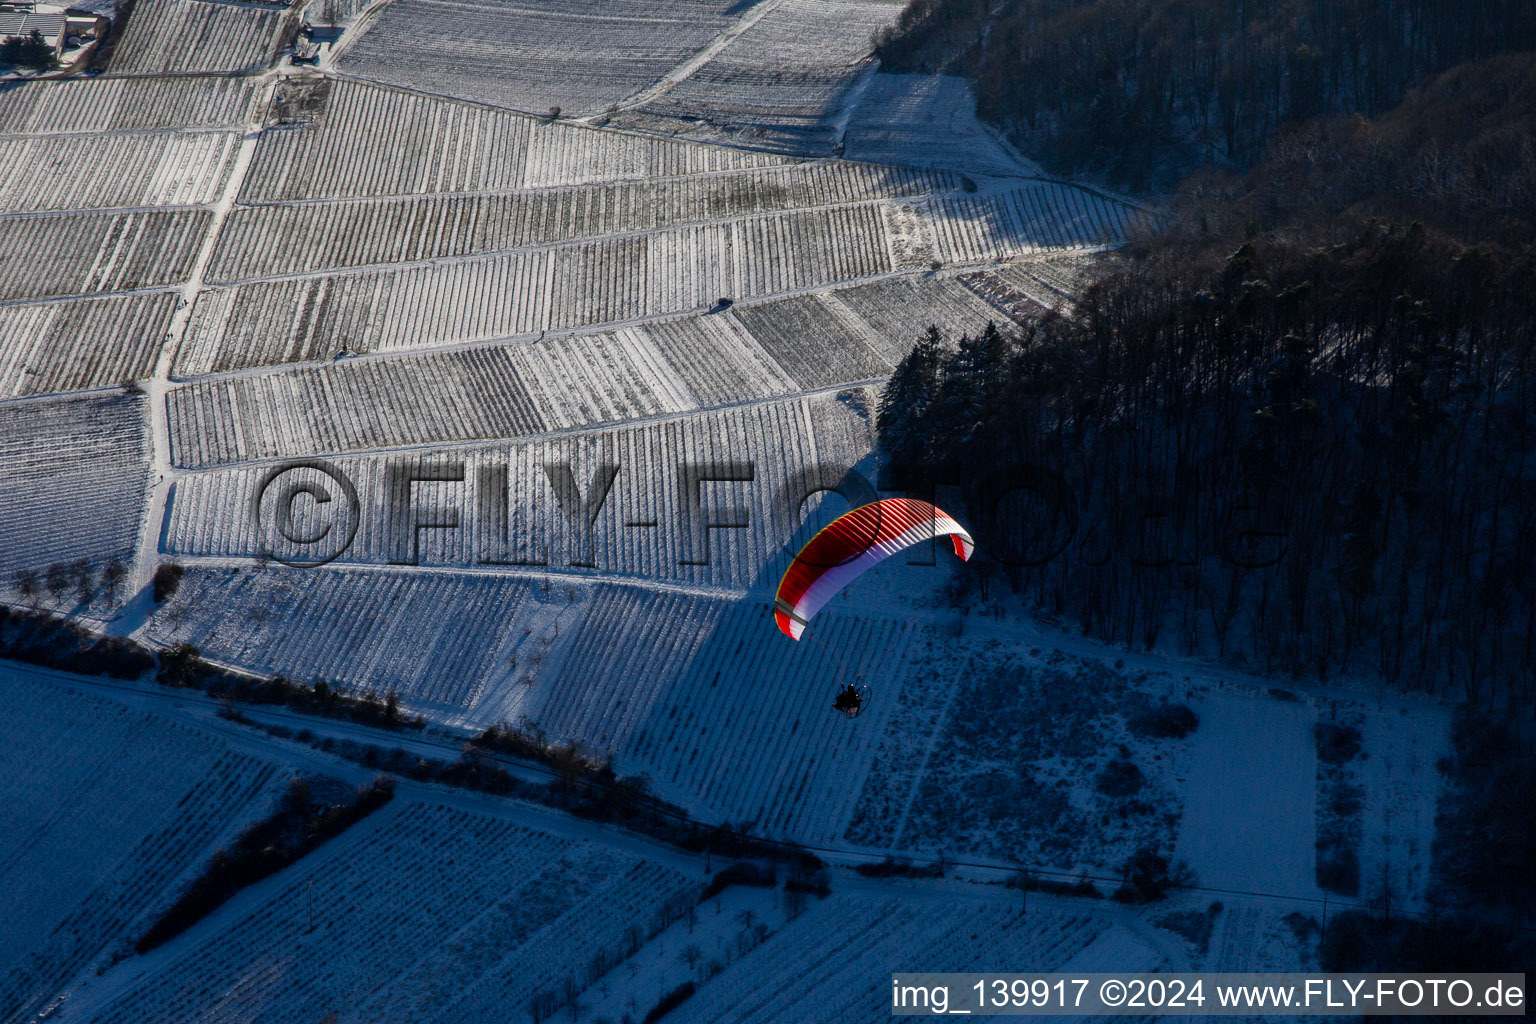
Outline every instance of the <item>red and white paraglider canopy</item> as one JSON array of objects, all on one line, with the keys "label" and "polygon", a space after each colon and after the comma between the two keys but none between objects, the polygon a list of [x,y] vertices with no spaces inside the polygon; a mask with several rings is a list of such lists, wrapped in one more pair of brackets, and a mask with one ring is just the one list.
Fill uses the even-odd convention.
[{"label": "red and white paraglider canopy", "polygon": [[974,540],[953,518],[926,501],[893,497],[862,506],[839,517],[812,537],[796,556],[781,581],[776,595],[775,618],[781,632],[798,641],[810,619],[847,583],[890,556],[936,536],[948,535],[959,558],[968,561],[974,548]]}]

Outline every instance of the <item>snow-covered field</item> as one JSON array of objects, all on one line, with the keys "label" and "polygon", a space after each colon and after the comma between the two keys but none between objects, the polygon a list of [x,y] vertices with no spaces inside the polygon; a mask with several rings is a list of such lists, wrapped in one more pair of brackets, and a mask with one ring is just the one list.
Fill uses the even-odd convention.
[{"label": "snow-covered field", "polygon": [[228,748],[210,736],[167,719],[80,691],[16,676],[1,666],[0,769],[5,828],[0,829],[0,907],[8,924],[0,937],[0,1012],[5,1020],[25,1020],[51,1003],[67,981],[120,957],[193,871],[244,822],[261,815],[283,780],[275,763]]},{"label": "snow-covered field", "polygon": [[177,297],[167,290],[146,293],[48,302],[0,304],[0,397],[16,397],[118,386],[150,377],[177,304]]},{"label": "snow-covered field", "polygon": [[1036,168],[1001,141],[974,116],[974,100],[966,80],[952,76],[875,73],[862,88],[844,137],[845,155],[850,159],[888,162],[944,165],[954,152],[965,152],[964,169],[970,173],[1005,175],[1037,172]]},{"label": "snow-covered field", "polygon": [[691,138],[739,139],[749,145],[790,152],[831,153],[866,83],[862,79],[873,70],[868,51],[874,32],[893,23],[902,6],[891,0],[764,0],[755,7],[751,22],[678,82],[669,82],[631,101],[635,109],[619,116],[618,123],[647,127],[686,125]]},{"label": "snow-covered field", "polygon": [[[972,901],[957,893],[884,899],[863,894],[833,895],[778,932],[749,957],[727,969],[675,1013],[676,1021],[698,1024],[725,1020],[757,1024],[794,1020],[881,1021],[890,1018],[890,975],[904,970],[1049,972],[1062,969],[1106,930],[1107,922],[1100,916],[1037,905],[1026,910],[1013,901]],[[1160,960],[1152,951],[1147,967]]]},{"label": "snow-covered field", "polygon": [[1181,829],[1180,852],[1193,863],[1201,865],[1204,883],[1216,888],[1308,895],[1315,893],[1313,848],[1317,774],[1312,733],[1315,714],[1308,706],[1288,701],[1210,693],[1194,706],[1202,725],[1192,739],[1190,776],[1220,782],[1192,789]]},{"label": "snow-covered field", "polygon": [[0,214],[60,209],[195,205],[212,201],[221,189],[235,149],[236,134],[225,130],[142,134],[126,134],[103,137],[82,134],[0,138]]},{"label": "snow-covered field", "polygon": [[60,399],[46,398],[0,404],[0,463],[7,479],[0,493],[0,570],[8,574],[21,569],[43,570],[51,564],[84,559],[94,564],[132,555],[146,498],[146,443],[142,398],[92,395]]},{"label": "snow-covered field", "polygon": [[251,72],[268,65],[276,56],[280,33],[290,14],[277,5],[213,2],[206,0],[147,0],[135,10],[112,56],[109,70],[115,74],[134,75],[199,72]]},{"label": "snow-covered field", "polygon": [[680,872],[600,844],[566,839],[494,816],[426,801],[400,800],[258,892],[246,905],[166,949],[165,965],[94,1015],[98,1022],[197,1021],[220,1019],[318,1020],[340,1012],[355,1020],[416,1022],[474,1019],[492,1011],[503,1019],[520,1019],[532,994],[558,985],[570,971],[598,953],[624,949],[627,927],[698,884]]},{"label": "snow-covered field", "polygon": [[0,133],[7,135],[47,135],[164,129],[181,130],[240,125],[250,111],[259,91],[253,79],[221,77],[79,78],[45,79],[9,84],[0,105]]},{"label": "snow-covered field", "polygon": [[[0,892],[15,926],[0,946],[0,1021],[57,1003],[59,1020],[503,1021],[569,1003],[608,1020],[637,1019],[684,979],[700,985],[669,1021],[883,1020],[892,969],[1101,969],[1302,963],[1309,941],[1283,915],[1313,909],[1322,786],[1312,726],[1339,713],[1368,723],[1350,777],[1368,796],[1356,818],[1362,898],[1424,899],[1447,719],[1441,708],[1344,692],[1279,699],[1257,681],[1162,657],[1105,650],[1037,624],[1008,597],[966,616],[943,599],[956,564],[886,564],[833,601],[798,645],[773,629],[770,602],[794,541],[843,505],[800,499],[854,470],[873,480],[878,387],[930,323],[950,338],[1071,305],[1100,253],[1149,226],[1151,210],[1039,174],[977,122],[963,81],[875,73],[869,35],[900,12],[886,0],[568,0],[467,7],[436,0],[336,4],[347,30],[317,70],[278,63],[285,34],[325,11],[232,0],[139,0],[104,76],[15,84],[0,95],[0,596],[22,605],[14,570],[123,558],[138,590],[162,559],[186,564],[180,591],[158,607],[142,592],[107,628],[162,647],[190,643],[224,666],[398,695],[435,727],[478,728],[522,718],[631,774],[701,818],[821,847],[832,857],[954,855],[1111,878],[1140,846],[1186,859],[1201,885],[1267,894],[1216,915],[1204,949],[1139,910],[1050,896],[951,879],[878,881],[835,869],[832,896],[801,907],[781,889],[732,889],[685,920],[704,878],[699,860],[525,806],[423,785],[150,956],[111,961],[211,848],[263,809],[293,761],[365,782],[362,768],[219,721],[208,706],[17,685],[0,737],[9,818],[0,833]],[[358,492],[357,535],[333,563],[306,570],[266,559],[252,510],[263,476],[315,457],[347,476]],[[1183,739],[1143,735],[1132,722],[1161,702],[1189,705],[1201,724]],[[855,722],[828,707],[843,679],[870,684],[873,702]],[[593,516],[568,507],[613,472],[611,491]],[[403,494],[387,485],[392,467],[440,475]],[[301,499],[295,515],[308,529],[324,510]],[[1203,914],[1210,898],[1187,895],[1175,910]],[[686,511],[695,488],[713,529]]]},{"label": "snow-covered field", "polygon": [[488,100],[512,109],[541,114],[554,106],[571,115],[598,112],[662,77],[728,26],[731,0],[648,0],[617,6],[598,0],[561,0],[546,4],[510,3],[478,8],[471,14],[445,0],[397,0],[384,7],[349,44],[340,68],[361,78],[467,99]]},{"label": "snow-covered field", "polygon": [[195,210],[148,210],[123,212],[56,213],[0,215],[0,301],[74,295],[125,292],[167,286],[186,278],[209,222],[208,214]]}]

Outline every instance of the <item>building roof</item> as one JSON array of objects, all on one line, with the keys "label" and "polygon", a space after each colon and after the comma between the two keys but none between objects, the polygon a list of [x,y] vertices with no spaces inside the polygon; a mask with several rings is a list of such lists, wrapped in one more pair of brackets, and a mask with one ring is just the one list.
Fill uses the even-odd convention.
[{"label": "building roof", "polygon": [[47,40],[55,39],[64,32],[66,19],[62,13],[36,13],[0,12],[0,39],[15,36],[28,36],[35,29]]}]

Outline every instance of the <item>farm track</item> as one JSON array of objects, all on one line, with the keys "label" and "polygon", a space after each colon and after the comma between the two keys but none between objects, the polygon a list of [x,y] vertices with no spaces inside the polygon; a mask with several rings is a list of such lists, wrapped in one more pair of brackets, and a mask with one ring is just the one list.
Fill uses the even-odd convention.
[{"label": "farm track", "polygon": [[[171,465],[171,444],[166,415],[166,399],[171,368],[202,286],[203,276],[212,257],[224,221],[232,207],[250,163],[257,139],[259,124],[256,113],[265,106],[265,98],[270,93],[264,90],[247,110],[246,131],[227,175],[222,196],[209,214],[209,224],[196,259],[181,289],[181,301],[168,329],[148,387],[148,430],[151,446],[149,473],[153,477],[147,510],[143,520],[129,577],[130,593],[142,590],[150,581],[158,564],[163,523],[174,481]],[[129,633],[136,624],[130,617],[112,627],[121,634]]]}]

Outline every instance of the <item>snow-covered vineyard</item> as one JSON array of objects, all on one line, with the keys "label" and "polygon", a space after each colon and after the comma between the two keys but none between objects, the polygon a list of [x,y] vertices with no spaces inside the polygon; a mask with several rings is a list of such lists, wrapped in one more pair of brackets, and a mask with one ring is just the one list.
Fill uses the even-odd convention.
[{"label": "snow-covered vineyard", "polygon": [[[354,485],[360,504],[355,536],[338,563],[397,564],[407,561],[469,569],[513,559],[510,546],[546,548],[548,563],[569,574],[614,574],[719,587],[733,597],[760,578],[781,576],[789,556],[782,550],[799,526],[799,477],[813,466],[837,480],[861,460],[872,444],[866,415],[873,396],[861,390],[742,405],[696,416],[670,416],[616,429],[563,433],[533,442],[466,447],[445,444],[399,456],[347,456],[331,464]],[[271,467],[262,465],[184,475],[175,486],[163,541],[168,553],[193,557],[256,558],[263,548],[282,557],[281,542],[248,514]],[[583,489],[604,466],[611,470],[607,499],[593,521],[571,519],[551,480],[552,467],[565,467]],[[714,505],[691,497],[704,485],[747,510],[746,522],[706,539],[694,521]],[[414,541],[398,526],[428,504],[451,510],[459,525],[452,529],[422,530]],[[404,494],[397,482],[409,476],[428,481],[433,473],[448,473],[424,495],[421,485]],[[528,539],[507,538],[511,524]]]},{"label": "snow-covered vineyard", "polygon": [[255,79],[234,77],[169,77],[135,78],[104,77],[38,80],[9,86],[0,103],[0,134],[30,136],[154,130],[182,130],[240,126],[249,116],[261,90]]},{"label": "snow-covered vineyard", "polygon": [[753,6],[751,24],[680,82],[665,83],[619,119],[621,123],[644,124],[652,118],[705,123],[721,138],[738,132],[756,144],[792,152],[829,152],[839,144],[838,131],[862,86],[869,41],[877,30],[892,24],[902,5],[894,0],[778,0]]},{"label": "snow-covered vineyard", "polygon": [[[616,830],[594,828],[534,808],[406,785],[387,806],[290,869],[254,885],[204,923],[147,956],[128,957],[132,942],[191,871],[279,800],[289,778],[328,770],[341,785],[367,778],[366,772],[292,745],[258,753],[259,743],[232,725],[181,724],[152,705],[87,695],[63,682],[7,676],[6,719],[16,727],[0,758],[11,821],[0,854],[6,880],[0,900],[17,918],[1,948],[6,1019],[193,1022],[213,1019],[427,1021],[532,1019],[536,1000],[612,1008],[616,1020],[690,977],[710,976],[681,1020],[804,1020],[837,1006],[840,1019],[873,1020],[890,967],[921,951],[925,964],[948,970],[988,969],[999,956],[1027,971],[1116,969],[1127,954],[1141,967],[1181,964],[1184,951],[1110,908],[1037,896],[1026,911],[1014,895],[950,888],[902,895],[854,880],[848,890],[795,907],[782,891],[737,888],[700,902],[708,878],[695,858],[624,841]],[[47,754],[62,746],[76,753],[62,773]],[[799,1000],[793,1019],[764,994]],[[700,974],[684,961],[697,948]]]},{"label": "snow-covered vineyard", "polygon": [[54,1002],[57,994],[75,975],[106,964],[135,929],[144,927],[174,888],[199,870],[207,857],[265,805],[283,781],[277,765],[229,747],[203,733],[105,699],[6,678],[3,692],[7,740],[0,748],[7,826],[0,838],[0,901],[12,922],[0,943],[0,1001],[7,1020],[28,1020]]},{"label": "snow-covered vineyard", "polygon": [[[187,951],[184,958],[104,1009],[95,1019],[101,1022],[205,1021],[210,1005],[250,1018],[321,1019],[340,1005],[361,1020],[400,1021],[477,1019],[482,1011],[522,1018],[530,995],[559,984],[573,963],[584,963],[597,953],[623,947],[626,929],[695,884],[681,873],[595,844],[576,842],[457,808],[400,802],[305,865],[308,870],[270,893],[235,927]],[[398,913],[381,918],[369,892],[397,905]],[[259,972],[249,986],[228,992],[229,979]],[[310,928],[310,898],[326,909]],[[344,960],[313,954],[345,947]],[[279,963],[271,961],[273,947],[286,949]]]},{"label": "snow-covered vineyard", "polygon": [[487,7],[465,20],[455,5],[441,0],[412,0],[383,7],[345,54],[340,69],[363,78],[465,99],[487,99],[499,106],[539,114],[555,106],[574,115],[594,113],[658,81],[730,27],[733,0],[643,0],[618,7],[575,0]]},{"label": "snow-covered vineyard", "polygon": [[147,293],[0,305],[0,397],[22,396],[111,387],[150,377],[179,299],[172,291],[156,291]]},{"label": "snow-covered vineyard", "polygon": [[204,132],[121,134],[104,139],[85,134],[0,138],[0,173],[6,185],[0,195],[0,213],[91,207],[191,206],[213,201],[222,187],[237,141],[235,132]]},{"label": "snow-covered vineyard", "polygon": [[[440,0],[261,3],[250,0],[137,0],[101,75],[6,83],[0,98],[0,597],[235,669],[384,695],[444,729],[523,721],[633,775],[702,820],[868,855],[1022,858],[1059,871],[1114,871],[1141,840],[1214,861],[1180,829],[1184,814],[1263,828],[1240,772],[1231,795],[1206,792],[1221,745],[1132,736],[1126,722],[1140,702],[1180,699],[1232,728],[1267,695],[1257,687],[1115,666],[1091,651],[1054,659],[1028,624],[951,608],[952,559],[889,565],[839,595],[800,644],[773,629],[771,596],[795,546],[844,506],[825,489],[876,478],[879,389],[930,324],[953,339],[1070,308],[1099,254],[1146,229],[1156,214],[1118,196],[1047,178],[977,120],[963,80],[878,73],[870,38],[901,11],[893,0],[576,0],[466,7]],[[702,905],[699,860],[521,804],[423,784],[146,957],[130,956],[132,941],[214,851],[268,811],[296,770],[366,783],[362,766],[219,719],[211,702],[160,715],[141,693],[112,702],[35,681],[9,689],[0,778],[17,827],[0,828],[0,906],[17,925],[0,942],[0,1024],[25,1021],[441,1021],[534,1019],[552,992],[608,1021],[637,1020],[667,991],[696,978],[700,988],[668,1021],[876,1020],[892,966],[1035,970],[1183,966],[1202,955],[1128,911],[1032,895],[1027,919],[1011,890],[922,889],[911,903],[847,871],[851,887],[791,911],[783,891],[737,887]],[[274,547],[272,479],[322,487],[347,479],[358,503],[295,502],[295,545],[340,511],[347,542],[316,568]],[[1284,850],[1251,868],[1253,887],[1311,898],[1316,794],[1303,786]],[[1315,770],[1310,727],[1335,710],[1308,698],[1259,741],[1298,778]],[[1424,715],[1413,750],[1385,735],[1368,738],[1385,762],[1430,776],[1446,722]],[[1416,855],[1390,814],[1358,823],[1371,869],[1384,872]],[[1126,758],[1142,766],[1144,810],[1078,784]],[[286,61],[302,22],[323,24],[322,10],[345,29],[308,67]],[[1241,950],[1291,942],[1267,910],[1211,948]],[[1361,782],[1425,828],[1435,800],[1369,774]],[[126,568],[123,600],[73,594],[80,566]],[[855,724],[828,709],[837,680],[873,684],[879,694]],[[166,561],[185,569],[174,596],[151,600],[150,577]],[[1115,742],[1087,750],[1062,738],[1083,721]],[[1038,802],[999,781],[1005,762],[1038,789]],[[1027,719],[1043,693],[1059,717]],[[696,942],[706,967],[678,960]]]},{"label": "snow-covered vineyard", "polygon": [[6,542],[0,546],[0,571],[41,568],[56,562],[83,559],[95,563],[132,554],[145,508],[148,440],[144,433],[144,400],[129,396],[94,394],[55,400],[41,399],[0,403],[0,465],[4,466],[6,485],[0,492],[0,517]]},{"label": "snow-covered vineyard", "polygon": [[0,301],[82,294],[121,293],[172,285],[187,279],[211,216],[204,210],[154,211],[76,212],[0,215]]},{"label": "snow-covered vineyard", "polygon": [[277,57],[281,34],[285,26],[296,26],[294,15],[276,5],[208,2],[204,0],[154,0],[133,13],[112,57],[111,72],[124,75],[201,72],[253,72],[271,64]]}]

